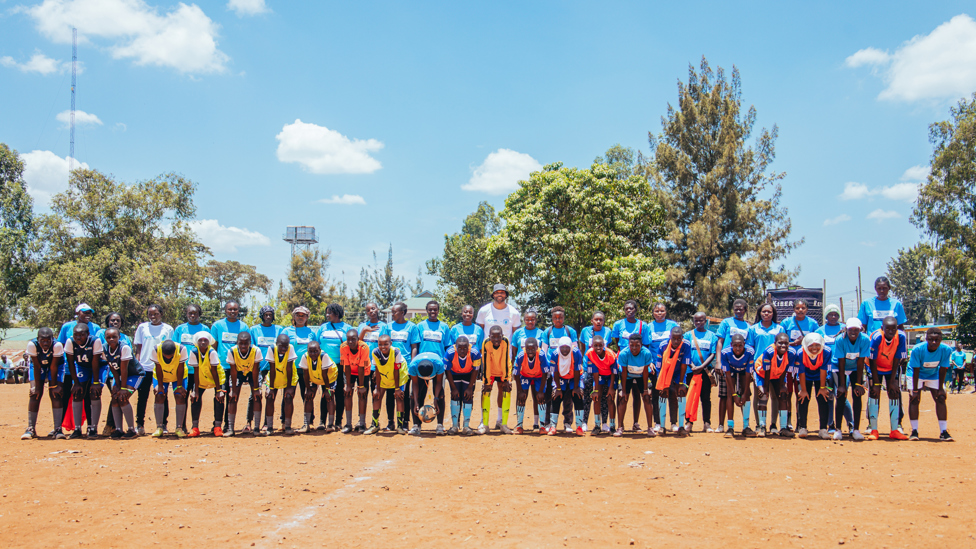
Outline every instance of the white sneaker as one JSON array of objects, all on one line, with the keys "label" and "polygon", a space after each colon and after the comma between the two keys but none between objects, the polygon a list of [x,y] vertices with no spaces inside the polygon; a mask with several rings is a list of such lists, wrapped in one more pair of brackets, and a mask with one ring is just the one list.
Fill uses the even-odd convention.
[{"label": "white sneaker", "polygon": [[570,426],[565,426],[565,431],[563,432],[570,434],[574,433],[574,429]]},{"label": "white sneaker", "polygon": [[438,425],[436,428],[435,433],[436,435],[441,436],[446,435],[446,432],[443,426],[444,425]]},{"label": "white sneaker", "polygon": [[863,434],[858,430],[852,430],[851,432],[851,436],[854,441],[863,441],[865,438]]},{"label": "white sneaker", "polygon": [[415,425],[415,426],[411,428],[408,434],[416,436],[419,436],[421,432],[421,429],[419,425]]},{"label": "white sneaker", "polygon": [[672,424],[671,429],[671,430],[673,433],[677,433],[678,430],[678,426],[676,424]]},{"label": "white sneaker", "polygon": [[486,434],[489,432],[489,428],[483,424],[478,427],[477,432],[482,435]]},{"label": "white sneaker", "polygon": [[663,433],[664,431],[664,429],[659,424],[655,424],[654,429],[655,432],[659,434]]},{"label": "white sneaker", "polygon": [[601,431],[604,433],[609,433],[611,432],[610,428],[608,424],[603,424],[601,427]]},{"label": "white sneaker", "polygon": [[513,432],[507,425],[503,424],[502,424],[500,428],[500,431],[504,434],[513,434]]},{"label": "white sneaker", "polygon": [[703,431],[707,433],[713,433],[716,431],[711,427],[710,423],[705,422],[703,426]]},{"label": "white sneaker", "polygon": [[497,431],[498,430],[501,428],[502,424],[501,420],[500,419],[496,421],[496,423],[494,427]]},{"label": "white sneaker", "polygon": [[843,435],[842,431],[838,430],[835,430],[832,436],[832,440],[839,441],[843,440]]},{"label": "white sneaker", "polygon": [[586,424],[582,424],[581,427],[584,433],[586,433],[588,430],[588,428]]}]

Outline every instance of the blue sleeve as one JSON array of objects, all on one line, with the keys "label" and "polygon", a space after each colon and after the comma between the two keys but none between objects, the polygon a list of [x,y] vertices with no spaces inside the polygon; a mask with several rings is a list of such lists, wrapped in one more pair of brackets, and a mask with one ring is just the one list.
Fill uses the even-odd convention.
[{"label": "blue sleeve", "polygon": [[914,347],[911,352],[908,366],[908,370],[919,369],[922,367],[922,351],[921,347]]},{"label": "blue sleeve", "polygon": [[907,336],[904,332],[900,332],[896,335],[899,337],[899,348],[898,352],[900,353],[901,358],[905,358],[908,352],[907,347]]},{"label": "blue sleeve", "polygon": [[865,327],[869,327],[872,319],[868,311],[868,301],[863,301],[859,309],[857,317]]},{"label": "blue sleeve", "polygon": [[640,322],[640,327],[642,335],[642,343],[645,347],[651,345],[652,341],[652,332],[651,325],[643,321]]},{"label": "blue sleeve", "polygon": [[645,347],[642,350],[642,355],[646,353],[644,360],[644,367],[655,365],[655,355],[648,351]]},{"label": "blue sleeve", "polygon": [[895,303],[894,309],[895,315],[899,325],[904,325],[907,321],[907,317],[902,303],[899,301]]},{"label": "blue sleeve", "polygon": [[730,329],[727,319],[723,319],[720,323],[716,333],[716,337],[726,340],[728,340]]},{"label": "blue sleeve", "polygon": [[417,324],[409,323],[408,326],[409,338],[408,340],[410,344],[420,344],[422,340],[421,332]]},{"label": "blue sleeve", "polygon": [[686,366],[690,366],[692,363],[691,355],[693,351],[690,344],[683,342],[682,344],[684,347],[684,358],[683,362]]},{"label": "blue sleeve", "polygon": [[620,322],[622,321],[617,321],[612,325],[610,335],[611,341],[619,338],[620,328]]},{"label": "blue sleeve", "polygon": [[859,357],[866,358],[871,357],[871,345],[867,338],[862,334],[859,339]]}]

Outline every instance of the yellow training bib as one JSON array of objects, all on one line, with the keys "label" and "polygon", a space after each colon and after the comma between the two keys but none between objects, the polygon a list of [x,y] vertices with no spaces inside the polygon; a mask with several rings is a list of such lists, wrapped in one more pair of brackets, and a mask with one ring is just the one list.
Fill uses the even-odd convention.
[{"label": "yellow training bib", "polygon": [[[160,343],[156,349],[158,363],[161,367],[163,380],[157,378],[157,382],[164,383],[172,383],[177,381],[178,368],[180,364],[180,360],[181,354],[178,346],[172,358],[169,362],[165,361],[162,350],[162,343]],[[156,371],[155,367],[153,373],[156,378]]]},{"label": "yellow training bib", "polygon": [[[375,368],[380,374],[380,388],[387,389],[394,389],[405,384],[408,378],[406,368],[402,356],[396,347],[391,347],[391,351],[384,361],[378,348],[372,352],[372,361]],[[402,366],[399,369],[399,385],[396,385],[395,372],[398,369],[394,366],[399,363]]]},{"label": "yellow training bib", "polygon": [[338,377],[338,368],[330,361],[331,366],[323,371],[323,358],[324,354],[320,354],[316,361],[312,362],[306,353],[305,357],[309,367],[308,369],[310,382],[316,385],[330,385],[336,382]]},{"label": "yellow training bib", "polygon": [[[289,360],[290,352],[286,350],[285,357],[280,358],[276,348],[272,346],[271,352],[273,356],[275,375],[274,385],[270,385],[272,389],[283,389],[288,387],[288,378]],[[297,386],[298,382],[298,372],[293,360],[291,363],[292,381],[291,386]]]},{"label": "yellow training bib", "polygon": [[216,366],[219,380],[213,380],[211,365],[211,354],[217,354],[213,349],[209,349],[206,357],[200,357],[198,349],[192,352],[197,356],[197,362],[196,371],[198,374],[198,388],[205,389],[215,388],[224,384],[226,379],[225,373],[219,362]]},{"label": "yellow training bib", "polygon": [[251,373],[254,367],[256,353],[253,344],[251,347],[247,356],[245,357],[241,355],[237,346],[236,345],[231,349],[237,370],[245,374]]}]

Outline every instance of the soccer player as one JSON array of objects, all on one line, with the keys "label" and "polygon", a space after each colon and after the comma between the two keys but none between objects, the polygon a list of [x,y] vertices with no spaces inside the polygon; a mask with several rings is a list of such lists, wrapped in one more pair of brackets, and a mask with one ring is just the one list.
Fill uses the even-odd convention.
[{"label": "soccer player", "polygon": [[[548,415],[546,411],[546,394],[547,378],[550,373],[550,367],[545,354],[539,352],[538,340],[534,337],[529,337],[523,341],[522,350],[517,354],[513,370],[513,375],[518,389],[517,396],[517,413],[518,421],[515,434],[523,434],[524,413],[529,391],[531,390],[533,401],[536,411],[536,420],[542,417],[542,429],[535,428],[541,434],[546,434],[548,430]],[[526,324],[528,324],[529,314],[526,314]]]},{"label": "soccer player", "polygon": [[202,309],[199,305],[194,303],[187,306],[185,312],[186,322],[176,327],[172,335],[173,340],[181,344],[188,352],[196,348],[194,338],[195,334],[201,331],[207,331],[209,334],[210,328],[206,325],[201,323],[200,318],[202,314]]},{"label": "soccer player", "polygon": [[676,322],[667,318],[667,306],[662,302],[656,302],[652,308],[652,321],[648,324],[651,334],[651,349],[653,353],[660,349],[661,344],[669,340],[672,329],[678,326]]},{"label": "soccer player", "polygon": [[345,378],[344,389],[345,408],[348,412],[346,424],[341,433],[346,434],[353,432],[352,419],[352,412],[353,392],[357,391],[358,397],[359,421],[354,432],[362,432],[366,430],[365,420],[368,397],[371,390],[371,362],[369,346],[359,340],[359,332],[354,328],[350,328],[346,334],[347,341],[340,348],[340,365],[343,369],[343,374]]},{"label": "soccer player", "polygon": [[[236,300],[231,299],[225,303],[224,308],[225,318],[217,321],[211,328],[210,332],[213,337],[218,358],[224,371],[224,380],[230,379],[229,366],[226,360],[227,352],[237,343],[237,336],[240,332],[249,330],[248,325],[239,319],[240,305]],[[227,410],[222,403],[218,404],[217,396],[215,393],[214,402],[215,409],[219,406],[223,414],[222,421],[224,430],[228,429],[228,423]],[[225,395],[229,387],[226,381],[221,388]]]},{"label": "soccer player", "polygon": [[375,302],[368,302],[364,308],[366,319],[364,322],[360,323],[358,327],[360,340],[367,344],[371,353],[377,348],[380,336],[386,323],[380,320],[379,315],[380,310],[378,306]]},{"label": "soccer player", "polygon": [[71,379],[71,392],[75,429],[68,439],[78,438],[82,436],[81,425],[84,410],[89,409],[87,437],[93,438],[98,436],[97,430],[101,409],[101,395],[108,368],[102,361],[102,343],[90,334],[88,325],[84,323],[77,323],[74,328],[72,338],[63,346],[67,365],[67,374],[64,379]]},{"label": "soccer player", "polygon": [[[107,346],[107,342],[105,338],[105,333],[108,328],[115,328],[119,333],[119,340],[121,344],[129,347],[131,355],[132,343],[128,336],[121,332],[122,320],[121,314],[117,312],[111,312],[106,315],[104,328],[99,329],[95,336],[101,341],[104,351]],[[105,428],[102,434],[104,436],[111,436],[117,429],[121,432],[121,424],[117,426],[115,422],[114,413],[107,414]],[[106,383],[112,396],[116,394],[115,380],[110,368]]]},{"label": "soccer player", "polygon": [[[391,337],[386,333],[378,337],[377,348],[371,352],[374,375],[373,414],[372,426],[363,434],[373,434],[379,432],[379,412],[383,399],[384,394],[388,391],[394,395],[397,416],[396,433],[405,435],[405,388],[409,382],[407,371],[406,362],[399,348],[392,345]],[[470,419],[470,410],[466,416]]]},{"label": "soccer player", "polygon": [[493,326],[498,325],[503,331],[503,337],[512,342],[513,332],[521,326],[521,315],[517,308],[507,303],[508,293],[507,288],[502,284],[495,284],[492,291],[492,301],[482,307],[479,311],[475,322],[486,332]]},{"label": "soccer player", "polygon": [[805,439],[808,435],[807,424],[809,404],[811,395],[815,396],[818,406],[820,428],[818,433],[821,439],[829,439],[828,426],[828,398],[830,391],[826,384],[827,376],[831,359],[831,351],[825,344],[822,336],[814,331],[806,334],[801,340],[802,350],[798,352],[797,362],[798,368],[800,392],[797,403],[798,409],[797,436]]},{"label": "soccer player", "polygon": [[[310,310],[304,306],[296,306],[291,313],[292,325],[282,329],[279,333],[284,333],[289,336],[290,344],[296,349],[296,356],[300,357],[304,355],[311,341],[318,341],[317,332],[307,325],[310,315]],[[256,342],[263,355],[264,359],[261,363],[261,371],[262,377],[266,377],[270,368],[268,360],[275,344],[277,334],[269,341],[263,331],[259,337],[255,339],[254,327],[252,329],[252,342]],[[320,401],[320,422],[316,430],[326,430],[327,408],[326,401]],[[334,430],[334,426],[330,422],[329,429]],[[314,408],[312,420],[314,421]],[[338,353],[338,346],[335,351]]]},{"label": "soccer player", "polygon": [[[174,331],[170,325],[162,321],[162,314],[160,305],[152,304],[147,309],[147,316],[149,321],[140,324],[135,331],[133,339],[133,353],[144,372],[155,372],[156,361],[152,358],[157,355],[157,347],[161,342],[173,339]],[[145,383],[140,384],[137,395],[136,418],[137,431],[139,435],[145,435],[144,422],[150,391],[155,391],[156,383]],[[158,424],[166,425],[167,398],[163,398],[163,415],[155,417]]]},{"label": "soccer player", "polygon": [[218,356],[218,352],[212,347],[212,337],[207,331],[200,331],[194,334],[195,347],[189,351],[188,362],[192,384],[190,391],[192,428],[189,433],[190,437],[200,437],[199,419],[202,408],[202,401],[205,391],[211,388],[214,392],[214,418],[212,430],[212,434],[217,437],[222,437],[224,433],[221,427],[221,423],[224,416],[224,403],[228,382],[227,377],[233,374],[229,371],[225,374]]},{"label": "soccer player", "polygon": [[[344,309],[339,303],[332,303],[326,307],[326,323],[321,325],[316,336],[322,350],[331,358],[332,362],[341,366],[341,354],[340,349],[347,339],[348,330],[355,328],[343,321]],[[342,422],[345,409],[346,398],[336,398],[335,407],[336,418],[334,428],[338,429]],[[336,385],[336,395],[345,395],[345,375],[340,375]],[[350,424],[352,419],[350,409],[346,424]]]},{"label": "soccer player", "polygon": [[474,323],[475,313],[473,306],[469,305],[465,305],[461,311],[461,322],[451,327],[448,332],[448,337],[445,346],[447,350],[451,350],[455,345],[458,338],[463,335],[467,337],[470,349],[480,349],[484,341],[484,331],[481,327]]},{"label": "soccer player", "polygon": [[[402,302],[396,302],[391,309],[392,321],[380,332],[390,335],[393,346],[399,349],[404,358],[408,363],[419,354],[421,335],[416,324],[405,319],[407,308],[406,304]],[[388,422],[387,431],[392,431],[396,429],[394,422],[394,406],[387,395],[387,408]],[[404,402],[408,402],[410,398],[410,384],[408,383],[405,390]],[[410,413],[404,419],[404,426],[409,428],[410,418]]]},{"label": "soccer player", "polygon": [[592,388],[591,394],[594,410],[596,411],[593,435],[609,434],[615,430],[615,422],[613,417],[608,418],[608,410],[616,410],[614,398],[618,385],[617,354],[606,347],[605,338],[599,332],[589,338],[585,356],[586,368],[589,372]]},{"label": "soccer player", "polygon": [[579,350],[573,346],[573,342],[567,335],[559,339],[558,344],[550,352],[549,361],[551,365],[554,388],[553,395],[549,408],[550,425],[548,435],[557,435],[558,414],[561,406],[564,418],[565,433],[573,433],[573,412],[575,411],[576,428],[575,433],[582,437],[585,433],[582,424],[582,407],[583,403],[582,388],[580,381],[580,373],[582,369],[582,356]]},{"label": "soccer player", "polygon": [[269,371],[269,382],[266,394],[265,415],[265,424],[262,428],[260,434],[264,436],[270,435],[274,432],[273,421],[275,406],[275,401],[279,391],[282,391],[284,403],[284,415],[282,427],[286,435],[294,434],[291,424],[293,409],[293,401],[298,382],[298,373],[295,364],[297,356],[287,334],[282,333],[277,337],[275,346],[272,350],[269,360],[271,367]]},{"label": "soccer player", "polygon": [[723,426],[727,413],[731,419],[734,411],[728,407],[733,400],[729,395],[729,389],[726,383],[728,378],[723,374],[726,370],[723,360],[725,356],[724,352],[731,347],[731,336],[738,334],[745,338],[748,334],[749,325],[745,318],[748,307],[746,301],[742,299],[736,299],[733,303],[732,308],[733,316],[726,318],[720,323],[716,333],[716,351],[718,363],[718,377],[719,417],[719,426],[720,432],[725,431]]},{"label": "soccer player", "polygon": [[701,404],[703,419],[703,431],[707,433],[714,432],[710,424],[711,402],[711,389],[713,385],[714,367],[716,352],[716,335],[707,329],[707,315],[699,310],[692,318],[694,329],[684,334],[684,339],[691,345],[691,369],[688,374],[687,381],[689,387],[686,411],[686,432],[692,432],[693,424],[698,418],[698,408]]},{"label": "soccer player", "polygon": [[[831,353],[832,360],[827,378],[827,385],[831,391],[828,401],[835,396],[835,388],[839,382],[837,372],[838,354],[836,348],[837,341],[843,337],[846,329],[844,324],[840,322],[840,308],[833,303],[824,307],[824,324],[815,331],[822,336]],[[835,427],[835,406],[828,406],[828,432],[832,437],[837,431]],[[842,421],[846,417],[850,425],[853,420],[849,406],[845,404],[842,408],[842,415],[836,418],[836,424],[841,427]]]},{"label": "soccer player", "polygon": [[965,381],[966,355],[961,342],[956,342],[956,348],[950,358],[952,366],[953,380],[953,392],[960,393],[965,389],[966,382]]},{"label": "soccer player", "polygon": [[832,353],[836,360],[837,381],[835,415],[837,425],[833,436],[833,440],[842,440],[841,420],[844,416],[847,405],[847,393],[851,387],[853,406],[853,415],[849,418],[850,436],[854,441],[863,441],[864,437],[859,429],[862,406],[861,399],[865,392],[863,384],[866,360],[871,357],[871,342],[862,332],[862,326],[860,320],[855,317],[848,320],[846,327],[846,333],[836,339]]},{"label": "soccer player", "polygon": [[61,397],[62,383],[65,373],[63,345],[55,340],[53,330],[44,327],[38,330],[37,337],[28,343],[26,353],[31,363],[29,372],[30,386],[28,409],[28,427],[21,439],[25,440],[37,437],[36,430],[36,421],[44,391],[44,383],[48,382],[54,422],[54,429],[50,435],[57,439],[65,438],[62,429],[63,414],[64,410]]},{"label": "soccer player", "polygon": [[686,397],[688,387],[685,381],[685,375],[691,364],[691,346],[684,339],[684,331],[676,325],[670,330],[670,339],[662,341],[659,346],[656,359],[656,388],[659,394],[660,424],[665,425],[667,413],[670,407],[672,422],[671,431],[683,437],[689,435],[684,425]]},{"label": "soccer player", "polygon": [[445,367],[442,357],[433,352],[424,352],[416,355],[410,362],[408,366],[408,373],[411,380],[412,410],[414,417],[414,425],[408,433],[415,436],[420,436],[422,429],[422,421],[420,417],[420,409],[426,398],[428,391],[433,391],[433,405],[436,411],[443,402],[443,379]]},{"label": "soccer player", "polygon": [[[516,356],[524,350],[525,342],[530,338],[536,339],[537,347],[541,345],[544,330],[538,327],[538,312],[534,307],[527,310],[524,316],[524,325],[514,332],[512,342],[513,351]],[[543,416],[540,411],[545,409],[537,406],[533,427],[538,432],[540,424],[540,417],[542,417],[543,424],[549,419]],[[545,386],[543,390],[545,393]]]},{"label": "soccer player", "polygon": [[[605,346],[611,335],[611,330],[605,326],[606,315],[601,311],[597,310],[591,316],[591,325],[586,327],[581,330],[578,344],[580,351],[584,358],[584,364],[587,352],[592,344],[592,339],[597,335],[601,336]],[[585,365],[581,377],[584,399],[583,425],[585,430],[589,421],[590,411],[594,389],[594,378],[589,367]],[[598,434],[602,427],[601,418],[607,416],[607,399],[602,399],[598,405],[594,427],[594,434]],[[611,418],[611,425],[615,424],[615,418]]]},{"label": "soccer player", "polygon": [[918,428],[919,407],[922,391],[930,391],[936,404],[936,413],[941,433],[939,441],[950,442],[954,440],[947,430],[947,417],[945,379],[950,363],[951,347],[942,343],[943,335],[939,328],[934,327],[927,329],[925,341],[917,343],[911,350],[908,366],[908,376],[910,380],[909,414],[912,430],[910,440],[919,441]]},{"label": "soccer player", "polygon": [[496,325],[489,327],[489,337],[483,344],[481,354],[483,365],[481,371],[483,385],[481,401],[482,407],[482,423],[477,430],[481,435],[489,432],[488,424],[490,415],[491,393],[494,384],[498,383],[497,412],[498,417],[495,427],[505,434],[512,434],[511,430],[507,425],[511,397],[512,355],[509,341],[504,336],[504,332],[501,326]]},{"label": "soccer player", "polygon": [[75,308],[76,319],[66,323],[61,326],[57,340],[62,346],[66,345],[68,340],[73,336],[74,327],[79,323],[88,325],[90,334],[97,334],[101,328],[95,323],[91,321],[94,314],[93,310],[87,303],[81,303]]},{"label": "soccer player", "polygon": [[884,387],[889,400],[890,433],[889,438],[896,440],[904,440],[908,438],[898,429],[901,406],[901,392],[899,378],[903,363],[908,359],[907,335],[900,329],[896,317],[885,317],[882,322],[883,328],[871,335],[871,352],[869,364],[871,369],[871,384],[868,401],[868,416],[870,429],[869,440],[879,440],[878,418],[881,391]]},{"label": "soccer player", "polygon": [[178,438],[185,438],[186,434],[182,427],[185,422],[187,390],[187,367],[188,353],[183,346],[168,339],[157,344],[150,358],[153,364],[155,401],[154,408],[157,425],[156,431],[151,435],[155,438],[161,438],[167,431],[165,412],[165,407],[168,391],[173,390],[176,406],[176,426],[175,433]]},{"label": "soccer player", "polygon": [[[647,435],[653,438],[657,434],[653,428],[654,421],[652,417],[653,409],[651,398],[652,394],[649,381],[650,368],[654,362],[654,358],[650,351],[642,344],[643,336],[640,331],[629,333],[629,346],[617,354],[618,367],[621,377],[626,371],[626,379],[621,381],[618,393],[617,403],[618,425],[614,436],[619,437],[623,436],[624,417],[626,412],[629,395],[636,399],[641,399],[644,405],[645,413],[648,424]],[[639,429],[638,416],[634,416],[635,431]]]},{"label": "soccer player", "polygon": [[261,389],[266,373],[261,371],[261,365],[265,358],[260,346],[254,345],[251,332],[239,332],[236,345],[229,350],[226,360],[230,368],[230,374],[228,400],[228,428],[224,433],[224,437],[233,437],[235,433],[235,424],[238,404],[242,387],[248,386],[250,396],[246,427],[242,434],[253,434],[260,426],[256,424],[253,431],[251,426],[252,418],[258,418],[259,424],[261,415]]},{"label": "soccer player", "polygon": [[[447,351],[448,331],[449,327],[438,319],[439,305],[438,301],[430,300],[426,306],[428,318],[420,322],[417,326],[421,336],[420,353],[428,352],[437,354],[443,359]],[[443,425],[443,416],[445,412],[444,402],[439,402],[436,435],[446,435]]]},{"label": "soccer player", "polygon": [[[451,404],[452,426],[447,433],[452,436],[461,433],[466,436],[474,434],[469,424],[473,406],[473,395],[480,368],[481,358],[479,351],[471,348],[467,334],[458,336],[445,357],[445,373],[451,393]],[[471,312],[473,317],[473,308],[467,307]]]},{"label": "soccer player", "polygon": [[[135,430],[134,414],[129,400],[144,380],[145,376],[140,366],[133,359],[132,348],[121,340],[122,334],[108,320],[106,324],[110,326],[104,333],[105,343],[103,347],[103,358],[111,375],[115,381],[111,388],[110,403],[115,428],[111,434],[112,439],[131,438],[138,436]],[[123,416],[129,429],[123,433]]]},{"label": "soccer player", "polygon": [[819,325],[817,321],[807,316],[808,309],[808,305],[805,299],[798,299],[794,301],[793,308],[794,314],[784,320],[781,324],[790,337],[792,346],[797,347],[801,347],[805,336],[818,330]]},{"label": "soccer player", "polygon": [[721,360],[727,391],[725,398],[728,415],[727,427],[725,431],[727,437],[734,437],[734,411],[736,405],[742,409],[742,435],[748,437],[756,436],[756,432],[749,427],[750,421],[751,375],[750,370],[755,368],[755,351],[745,343],[745,336],[739,332],[731,333],[730,345],[721,352]]},{"label": "soccer player", "polygon": [[895,318],[899,329],[902,329],[907,320],[904,307],[898,299],[890,296],[891,286],[889,279],[883,276],[877,278],[874,285],[876,297],[867,299],[862,303],[857,316],[864,326],[866,333],[873,334],[877,331],[882,329],[884,319],[890,316]]},{"label": "soccer player", "polygon": [[[761,305],[757,312],[754,323],[749,328],[746,337],[746,345],[750,346],[757,352],[757,366],[764,351],[774,344],[779,333],[784,333],[783,327],[779,324],[777,311],[773,304],[768,302]],[[771,419],[769,433],[777,434],[777,414],[780,401],[777,394],[773,394]],[[793,391],[793,376],[788,376],[784,379],[789,391]],[[759,390],[754,397],[754,405],[758,408]],[[787,428],[787,423],[782,426]],[[790,417],[788,412],[786,417]]]},{"label": "soccer player", "polygon": [[[259,376],[258,383],[259,388],[267,376],[269,366],[266,359],[274,346],[278,335],[285,331],[284,327],[274,324],[276,313],[274,307],[266,305],[259,310],[258,318],[260,323],[250,327],[247,331],[249,335],[249,344],[254,345],[262,355],[258,360],[255,376]],[[314,332],[306,326],[302,329],[305,333],[300,338],[297,331],[289,333],[290,342],[296,349],[296,353],[299,359],[303,356],[310,340],[314,339]],[[247,424],[244,433],[250,435],[254,409],[260,410],[260,403],[256,409],[253,404],[261,401],[261,394],[252,392],[249,396],[248,409],[246,416]],[[229,379],[228,396],[234,393],[232,385],[238,381],[231,372]],[[228,427],[224,432],[231,432],[230,407],[228,407]],[[259,429],[260,413],[254,429]],[[224,362],[230,367],[230,354]],[[302,388],[303,378],[299,377],[299,384]],[[305,313],[306,323],[309,315]],[[302,343],[297,342],[301,339]],[[305,396],[303,391],[302,398]],[[236,411],[236,402],[234,409]]]},{"label": "soccer player", "polygon": [[307,433],[311,430],[313,422],[314,400],[318,387],[322,388],[321,402],[326,403],[320,406],[320,413],[324,422],[326,413],[333,414],[335,408],[334,393],[337,380],[339,376],[338,368],[327,354],[322,353],[318,342],[313,340],[308,343],[306,353],[301,356],[298,368],[301,376],[305,378],[306,392],[304,399],[304,420],[303,427],[299,429],[298,433]]},{"label": "soccer player", "polygon": [[[765,348],[756,362],[754,368],[757,393],[759,397],[757,403],[758,429],[758,437],[766,437],[767,415],[767,405],[771,395],[776,399],[785,400],[787,395],[787,378],[796,375],[796,353],[790,345],[789,336],[781,330],[775,337],[774,343]],[[784,426],[782,430],[775,433],[790,439],[794,434],[787,427],[788,421],[786,416],[788,412],[784,407],[778,411],[780,418],[780,424]]]}]

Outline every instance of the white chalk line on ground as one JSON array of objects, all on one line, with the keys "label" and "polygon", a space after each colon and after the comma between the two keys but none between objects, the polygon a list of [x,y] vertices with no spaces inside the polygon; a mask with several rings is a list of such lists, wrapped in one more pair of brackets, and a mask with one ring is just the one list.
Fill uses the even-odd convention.
[{"label": "white chalk line on ground", "polygon": [[[361,483],[372,479],[372,476],[361,476],[354,478],[343,486],[330,493],[313,504],[306,507],[297,513],[289,520],[281,524],[266,536],[263,545],[270,545],[273,540],[277,540],[279,535],[283,531],[287,531],[301,526],[317,515],[326,502],[351,495],[351,490],[355,488]],[[394,460],[382,460],[363,469],[372,473],[379,472],[391,465]]]}]

